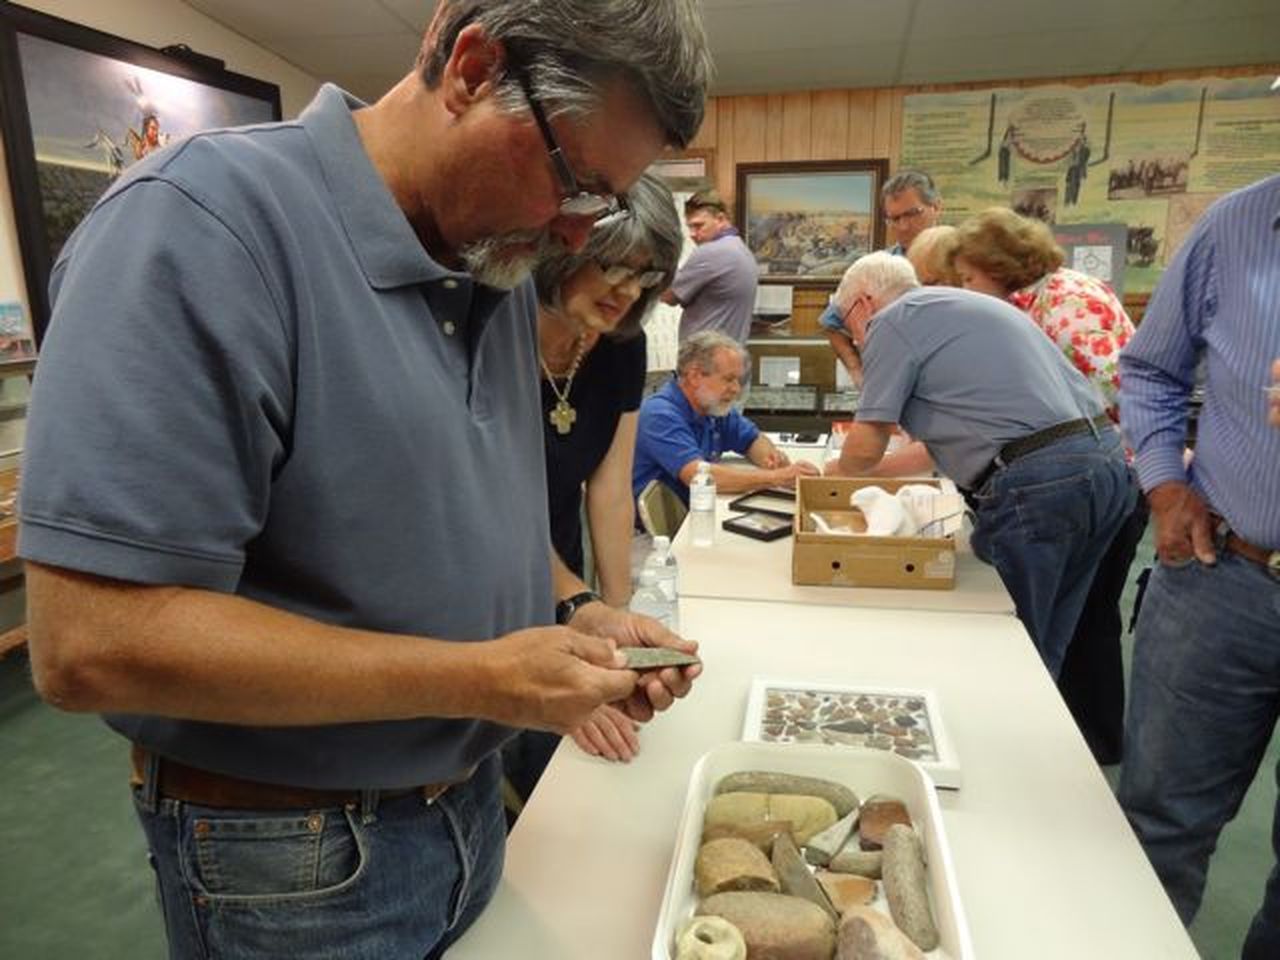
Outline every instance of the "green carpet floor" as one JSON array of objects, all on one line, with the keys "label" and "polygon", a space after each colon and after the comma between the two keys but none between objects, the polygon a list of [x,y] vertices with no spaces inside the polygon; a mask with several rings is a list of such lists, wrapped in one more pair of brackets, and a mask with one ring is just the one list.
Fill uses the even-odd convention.
[{"label": "green carpet floor", "polygon": [[[93,717],[63,714],[42,703],[31,688],[25,657],[16,654],[0,662],[0,862],[0,958],[12,960],[161,960],[165,954],[153,883],[126,786],[127,752],[125,743]],[[1205,960],[1234,960],[1273,861],[1268,840],[1276,795],[1275,773],[1280,756],[1280,739],[1276,737],[1238,818],[1225,830],[1211,868],[1205,903],[1190,933]],[[1151,556],[1148,543],[1138,556]]]}]

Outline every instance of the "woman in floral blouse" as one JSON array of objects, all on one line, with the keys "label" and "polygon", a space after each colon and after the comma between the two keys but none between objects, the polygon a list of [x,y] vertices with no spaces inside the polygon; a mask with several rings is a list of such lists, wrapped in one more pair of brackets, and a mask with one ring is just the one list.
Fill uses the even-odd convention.
[{"label": "woman in floral blouse", "polygon": [[[963,288],[1001,297],[1021,309],[1062,349],[1068,360],[1099,388],[1111,418],[1118,423],[1118,355],[1135,330],[1118,297],[1103,281],[1062,266],[1065,256],[1046,225],[1005,208],[991,208],[958,227],[950,260]],[[1101,562],[1065,660],[1057,685],[1098,762],[1115,763],[1121,760],[1124,694],[1120,639],[1123,623],[1119,604],[1133,558],[1147,523],[1147,503],[1142,496]]]},{"label": "woman in floral blouse", "polygon": [[1117,423],[1118,354],[1134,333],[1134,327],[1118,297],[1103,281],[1063,266],[1065,256],[1046,225],[1005,208],[991,208],[958,227],[951,261],[962,287],[1005,299],[1025,312],[1061,348],[1071,363],[1098,387],[1106,402],[1108,412]]}]

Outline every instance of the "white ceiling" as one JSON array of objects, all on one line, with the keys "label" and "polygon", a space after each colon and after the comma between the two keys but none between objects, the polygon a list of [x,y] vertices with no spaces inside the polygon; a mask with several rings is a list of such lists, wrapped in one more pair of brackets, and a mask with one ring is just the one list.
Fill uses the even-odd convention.
[{"label": "white ceiling", "polygon": [[[701,0],[717,70],[713,94],[738,94],[810,89],[912,85],[1258,64],[1280,61],[1280,2],[1273,0],[839,0]],[[185,0],[191,6],[322,80],[332,80],[361,97],[373,99],[408,72],[435,0],[286,0],[270,5],[259,0]]]}]

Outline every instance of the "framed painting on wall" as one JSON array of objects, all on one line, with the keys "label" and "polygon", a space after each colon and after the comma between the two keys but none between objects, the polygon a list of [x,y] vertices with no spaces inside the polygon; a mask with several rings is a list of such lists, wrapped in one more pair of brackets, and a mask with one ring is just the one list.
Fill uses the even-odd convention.
[{"label": "framed painting on wall", "polygon": [[760,266],[760,281],[834,286],[850,263],[859,256],[883,246],[884,226],[881,214],[880,189],[888,174],[888,161],[883,159],[755,163],[737,165],[736,215],[743,238]]},{"label": "framed painting on wall", "polygon": [[[134,163],[201,130],[277,120],[282,116],[278,86],[225,70],[220,62],[178,46],[159,50],[0,0],[0,119],[35,340],[40,340],[49,320],[48,276],[59,252],[72,231],[107,188]],[[4,341],[0,338],[0,364],[4,361]]]}]

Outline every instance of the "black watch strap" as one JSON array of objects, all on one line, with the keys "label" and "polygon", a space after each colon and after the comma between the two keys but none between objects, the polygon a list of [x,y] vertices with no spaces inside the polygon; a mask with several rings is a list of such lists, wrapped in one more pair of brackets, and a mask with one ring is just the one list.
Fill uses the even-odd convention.
[{"label": "black watch strap", "polygon": [[584,591],[557,602],[555,609],[555,619],[557,624],[566,625],[570,622],[577,610],[581,607],[589,603],[598,601],[603,602],[603,598],[593,591]]}]

